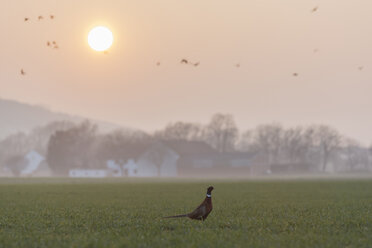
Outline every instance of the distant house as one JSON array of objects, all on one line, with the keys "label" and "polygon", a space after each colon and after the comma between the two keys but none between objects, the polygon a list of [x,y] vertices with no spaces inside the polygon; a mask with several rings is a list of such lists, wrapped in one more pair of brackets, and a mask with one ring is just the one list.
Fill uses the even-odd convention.
[{"label": "distant house", "polygon": [[159,142],[157,142],[148,147],[144,153],[136,160],[137,168],[138,172],[136,176],[145,177],[152,177],[156,176],[165,177],[174,177],[178,175],[177,161],[179,157],[178,153],[173,150],[164,144]]},{"label": "distant house", "polygon": [[21,171],[21,175],[30,175],[37,170],[41,163],[44,159],[45,158],[35,151],[30,151],[27,155],[26,153],[25,159],[27,160],[26,167],[22,170]]},{"label": "distant house", "polygon": [[127,163],[124,165],[123,166],[124,176],[135,177],[133,176],[138,176],[138,166],[134,160],[133,159],[129,159]]},{"label": "distant house", "polygon": [[45,158],[37,152],[33,150],[24,155],[25,156],[15,156],[11,158],[8,160],[6,165],[5,166],[5,170],[7,171],[11,171],[14,175],[19,176],[50,176],[50,170],[48,166],[47,166],[45,162]]},{"label": "distant house", "polygon": [[165,141],[164,143],[176,152],[180,156],[177,162],[178,174],[180,176],[218,176],[245,176],[262,173],[260,170],[261,168],[257,162],[256,158],[256,154],[239,152],[229,153],[220,153],[209,145],[204,142],[198,141],[188,141],[176,140],[174,141]]},{"label": "distant house", "polygon": [[123,174],[121,166],[113,160],[108,160],[106,163],[107,167],[109,171],[109,175],[115,177],[121,177]]}]

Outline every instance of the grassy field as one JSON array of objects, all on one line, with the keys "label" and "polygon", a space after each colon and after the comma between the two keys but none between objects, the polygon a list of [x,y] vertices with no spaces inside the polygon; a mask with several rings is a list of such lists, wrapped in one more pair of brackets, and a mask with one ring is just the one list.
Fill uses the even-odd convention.
[{"label": "grassy field", "polygon": [[[54,180],[28,179],[24,180],[0,179],[0,247],[163,247],[338,247],[372,247],[372,180],[330,180],[250,181],[228,181],[208,179],[205,183],[199,180],[163,181],[129,180],[78,180],[60,179]],[[185,218],[177,219],[161,219],[164,216],[189,212],[203,200],[206,187],[212,184],[215,188],[213,195],[214,209],[205,222],[194,221]]]}]

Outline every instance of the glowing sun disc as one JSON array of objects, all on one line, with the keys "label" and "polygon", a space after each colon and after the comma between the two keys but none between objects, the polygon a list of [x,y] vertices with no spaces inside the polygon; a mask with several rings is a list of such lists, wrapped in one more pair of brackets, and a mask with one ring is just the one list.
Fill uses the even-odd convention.
[{"label": "glowing sun disc", "polygon": [[110,48],[113,42],[113,35],[111,31],[106,27],[102,26],[99,26],[95,27],[89,32],[88,37],[88,43],[91,48],[96,51],[104,51]]}]

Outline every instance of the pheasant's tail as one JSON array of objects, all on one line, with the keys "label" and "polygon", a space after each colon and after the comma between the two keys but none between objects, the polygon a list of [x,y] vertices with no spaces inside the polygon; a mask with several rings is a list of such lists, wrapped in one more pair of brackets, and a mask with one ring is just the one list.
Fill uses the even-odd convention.
[{"label": "pheasant's tail", "polygon": [[175,218],[188,217],[188,214],[183,214],[181,215],[172,216],[162,217],[165,218]]}]

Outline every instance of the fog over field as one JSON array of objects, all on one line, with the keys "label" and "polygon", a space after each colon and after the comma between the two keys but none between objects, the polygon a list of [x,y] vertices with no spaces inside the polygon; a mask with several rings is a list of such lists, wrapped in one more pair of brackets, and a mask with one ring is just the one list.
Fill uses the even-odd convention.
[{"label": "fog over field", "polygon": [[347,137],[331,126],[319,125],[284,127],[279,123],[262,124],[252,129],[240,130],[235,122],[234,117],[229,114],[215,113],[208,123],[174,122],[152,133],[147,133],[139,129],[121,128],[113,128],[103,131],[100,125],[107,126],[101,123],[87,120],[81,121],[75,118],[57,120],[34,128],[27,132],[17,132],[8,136],[0,142],[0,175],[8,177],[85,177],[89,178],[118,177],[191,177],[226,178],[298,176],[308,175],[312,177],[331,175],[353,176],[370,174],[372,167],[372,148],[361,145],[357,140]]},{"label": "fog over field", "polygon": [[345,248],[372,248],[372,114],[372,31],[372,1],[366,0],[279,0],[36,0],[0,0],[0,248],[45,248],[202,247]]},{"label": "fog over field", "polygon": [[369,114],[372,104],[370,94],[372,90],[371,35],[370,28],[372,3],[365,0],[347,1],[330,0],[323,3],[316,3],[310,0],[270,0],[196,1],[179,2],[170,0],[148,1],[87,0],[81,1],[27,0],[11,1],[3,0],[0,10],[0,29],[6,38],[0,40],[0,177],[42,177],[47,176],[88,177],[242,177],[288,175],[361,174],[370,173],[372,166],[372,118]]}]

